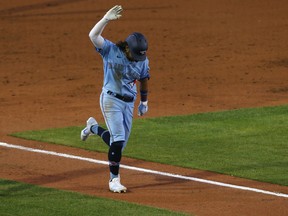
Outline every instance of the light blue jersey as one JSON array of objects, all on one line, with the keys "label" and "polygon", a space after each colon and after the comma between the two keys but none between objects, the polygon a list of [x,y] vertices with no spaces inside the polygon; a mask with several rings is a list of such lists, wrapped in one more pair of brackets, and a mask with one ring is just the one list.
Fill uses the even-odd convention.
[{"label": "light blue jersey", "polygon": [[150,77],[149,72],[149,61],[147,57],[145,61],[132,62],[128,60],[123,52],[113,43],[109,40],[105,39],[103,46],[103,48],[95,48],[101,55],[103,59],[104,78],[103,85],[103,90],[107,91],[111,91],[115,93],[119,94],[123,96],[128,96],[136,98],[137,92],[136,84],[136,80],[146,79]]},{"label": "light blue jersey", "polygon": [[[149,62],[147,58],[143,61],[133,62],[128,60],[124,53],[120,49],[117,45],[106,39],[104,40],[103,48],[95,48],[101,55],[103,59],[104,79],[102,92],[100,96],[100,104],[101,110],[110,134],[110,144],[119,141],[124,141],[123,149],[126,145],[131,131],[133,116],[134,105],[137,94],[136,81],[141,79],[150,78],[149,71]],[[111,92],[115,93],[121,96],[133,98],[131,101],[126,101],[115,96],[115,94],[111,94]]]}]

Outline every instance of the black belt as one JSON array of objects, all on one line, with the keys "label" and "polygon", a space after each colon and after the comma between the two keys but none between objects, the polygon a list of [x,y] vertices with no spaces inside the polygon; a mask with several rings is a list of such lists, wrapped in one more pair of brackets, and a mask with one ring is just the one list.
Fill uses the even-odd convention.
[{"label": "black belt", "polygon": [[125,102],[133,102],[134,101],[134,97],[124,96],[121,95],[110,91],[107,91],[107,95],[108,94],[117,98]]}]

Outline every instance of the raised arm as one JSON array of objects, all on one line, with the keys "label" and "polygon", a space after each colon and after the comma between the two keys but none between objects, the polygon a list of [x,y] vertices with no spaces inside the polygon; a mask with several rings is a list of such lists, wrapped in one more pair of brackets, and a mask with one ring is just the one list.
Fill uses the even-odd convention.
[{"label": "raised arm", "polygon": [[103,17],[91,30],[89,34],[90,39],[94,45],[94,46],[98,48],[102,48],[104,43],[104,39],[101,35],[105,27],[108,23],[110,20],[114,20],[118,19],[122,16],[121,13],[123,11],[122,6],[116,5],[107,12]]}]

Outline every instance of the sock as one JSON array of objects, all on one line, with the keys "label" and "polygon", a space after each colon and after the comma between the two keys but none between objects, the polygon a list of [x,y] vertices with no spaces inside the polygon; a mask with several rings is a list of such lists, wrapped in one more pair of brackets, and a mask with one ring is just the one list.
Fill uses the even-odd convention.
[{"label": "sock", "polygon": [[110,147],[109,149],[108,156],[109,163],[110,175],[111,179],[118,177],[120,165],[120,163],[122,155],[122,148],[124,143],[123,141],[119,141],[117,142],[113,142]]},{"label": "sock", "polygon": [[93,134],[97,134],[98,132],[98,128],[100,127],[96,124],[97,125],[93,125],[90,129],[90,130]]},{"label": "sock", "polygon": [[94,134],[96,134],[101,137],[104,142],[110,147],[110,135],[109,131],[103,128],[98,125],[93,125],[90,129],[90,131]]},{"label": "sock", "polygon": [[116,175],[114,175],[111,171],[110,174],[110,180],[115,179],[113,178],[118,178],[118,174]]}]

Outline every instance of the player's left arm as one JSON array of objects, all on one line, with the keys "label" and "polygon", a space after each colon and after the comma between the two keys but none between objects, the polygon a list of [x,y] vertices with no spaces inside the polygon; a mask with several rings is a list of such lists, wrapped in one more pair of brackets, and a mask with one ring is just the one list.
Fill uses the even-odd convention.
[{"label": "player's left arm", "polygon": [[139,79],[140,85],[140,103],[138,107],[138,114],[139,116],[143,116],[148,110],[148,82],[149,78],[145,78],[140,80]]},{"label": "player's left arm", "polygon": [[141,101],[143,102],[148,101],[148,78],[146,78],[141,80],[140,81],[140,91]]}]

